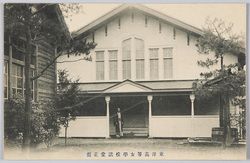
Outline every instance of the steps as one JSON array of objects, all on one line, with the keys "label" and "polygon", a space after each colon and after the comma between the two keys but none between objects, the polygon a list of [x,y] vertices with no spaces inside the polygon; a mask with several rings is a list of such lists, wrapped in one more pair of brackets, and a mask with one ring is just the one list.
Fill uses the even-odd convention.
[{"label": "steps", "polygon": [[123,132],[125,137],[147,137],[148,135],[148,128],[123,128]]}]

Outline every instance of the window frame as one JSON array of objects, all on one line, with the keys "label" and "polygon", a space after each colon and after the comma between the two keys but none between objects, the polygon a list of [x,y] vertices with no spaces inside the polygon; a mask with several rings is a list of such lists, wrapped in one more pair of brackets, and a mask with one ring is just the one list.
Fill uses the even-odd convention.
[{"label": "window frame", "polygon": [[[149,64],[150,68],[150,72],[149,76],[150,74],[150,79],[159,79],[159,48],[149,48],[149,60],[150,64],[149,62],[150,66]],[[157,75],[153,75],[153,71],[151,63],[153,63],[150,61],[157,61],[157,68],[156,70],[154,65],[154,69],[156,73],[157,71]],[[151,56],[151,50],[157,50],[157,56]]]},{"label": "window frame", "polygon": [[[173,78],[173,62],[174,48],[172,47],[166,47],[162,48],[163,52],[163,66],[164,76],[163,74],[164,79],[169,79]],[[165,61],[168,61],[166,60],[171,60],[171,72],[170,70],[171,74],[170,73],[168,77],[166,70],[167,72],[167,66]],[[166,49],[171,49],[171,56],[166,55],[166,57],[164,51]]]},{"label": "window frame", "polygon": [[[105,78],[105,58],[104,54],[105,56],[105,51],[103,50],[97,50],[99,51],[95,51],[96,55],[96,80],[104,80]],[[98,59],[97,54],[100,52],[102,52],[103,57],[101,58],[103,59]],[[104,65],[102,67],[104,68],[99,69],[102,71],[99,71],[98,64],[98,63],[102,63]],[[99,76],[99,73],[103,73],[101,74]]]},{"label": "window frame", "polygon": [[[6,60],[4,60],[4,96],[3,94],[4,98],[4,99],[8,99],[9,93],[9,82],[8,84],[9,80],[9,74],[8,76],[9,72],[9,62]],[[5,95],[5,88],[6,90],[6,98]],[[5,82],[6,80],[6,84]]]},{"label": "window frame", "polygon": [[[136,79],[145,79],[145,44],[144,40],[136,37],[134,38],[135,42],[134,40],[135,46],[135,58],[136,70],[135,75],[136,73]],[[142,42],[142,50],[138,50],[137,47],[137,40],[143,41]],[[138,56],[138,51],[142,51],[143,52],[143,56]],[[143,66],[140,65],[139,67],[138,62],[140,62],[141,60],[143,64],[142,64]]]},{"label": "window frame", "polygon": [[[132,44],[132,37],[130,38],[128,38],[122,41],[122,75],[123,79],[131,79],[131,70],[132,72],[131,65],[131,60]],[[123,45],[125,41],[129,41],[129,57],[128,57],[125,55]],[[126,69],[124,68],[125,66],[126,68]],[[129,62],[129,67],[128,65]]]},{"label": "window frame", "polygon": [[[118,78],[118,50],[108,50],[109,56],[109,80],[117,80]],[[109,52],[114,52],[115,51],[116,53],[116,57],[114,58],[113,59],[110,55],[112,54]],[[111,63],[116,63],[115,69],[111,69]],[[114,74],[114,76],[111,75]]]}]

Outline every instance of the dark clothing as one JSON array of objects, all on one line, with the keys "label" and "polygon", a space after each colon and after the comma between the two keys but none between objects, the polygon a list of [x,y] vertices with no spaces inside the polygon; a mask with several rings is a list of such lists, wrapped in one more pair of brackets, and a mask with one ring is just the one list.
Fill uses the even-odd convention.
[{"label": "dark clothing", "polygon": [[[119,135],[120,135],[119,121],[118,117],[118,113],[117,113],[114,119],[114,125],[116,130],[116,134]],[[123,132],[123,117],[121,114],[121,132]]]}]

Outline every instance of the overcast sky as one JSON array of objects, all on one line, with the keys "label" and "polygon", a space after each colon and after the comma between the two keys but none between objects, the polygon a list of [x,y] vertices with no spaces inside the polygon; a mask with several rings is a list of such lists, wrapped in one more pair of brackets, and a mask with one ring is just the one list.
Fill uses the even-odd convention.
[{"label": "overcast sky", "polygon": [[[148,7],[158,11],[162,13],[177,19],[199,28],[203,28],[201,27],[204,26],[204,22],[207,17],[216,18],[214,17],[220,18],[224,20],[229,23],[229,22],[234,23],[234,29],[233,27],[234,32],[241,33],[241,32],[246,33],[246,8],[245,4],[239,3],[216,4],[214,3],[212,4],[142,4]],[[66,19],[66,23],[67,23],[70,31],[74,31],[77,30],[115,8],[122,4],[81,4],[83,7],[83,12],[70,18],[73,20]]]}]

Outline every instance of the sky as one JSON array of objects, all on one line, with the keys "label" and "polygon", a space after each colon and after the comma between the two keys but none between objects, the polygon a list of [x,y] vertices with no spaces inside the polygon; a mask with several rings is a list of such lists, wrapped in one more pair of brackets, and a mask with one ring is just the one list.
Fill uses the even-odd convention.
[{"label": "sky", "polygon": [[[227,23],[234,23],[233,31],[239,34],[241,33],[246,34],[246,8],[245,4],[241,3],[229,3],[225,4],[221,3],[199,4],[168,4],[142,4],[155,10],[172,17],[199,28],[201,29],[204,24],[207,17],[214,18],[218,18],[223,20]],[[108,12],[122,4],[85,4],[81,4],[83,12],[77,15],[75,15],[69,18],[65,19],[71,32],[77,30],[93,21]]]}]

